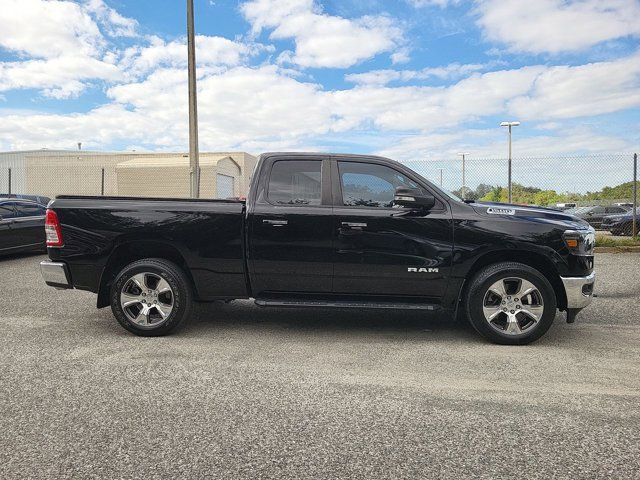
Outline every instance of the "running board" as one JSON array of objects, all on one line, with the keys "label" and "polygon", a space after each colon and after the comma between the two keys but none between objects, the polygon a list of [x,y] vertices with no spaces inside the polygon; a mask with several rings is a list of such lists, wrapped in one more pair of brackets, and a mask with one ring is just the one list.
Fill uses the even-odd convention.
[{"label": "running board", "polygon": [[318,300],[297,300],[275,299],[256,299],[255,304],[262,307],[310,307],[333,308],[356,308],[379,309],[414,310],[422,310],[433,311],[441,309],[439,305],[420,303],[403,303],[381,302],[365,302]]}]

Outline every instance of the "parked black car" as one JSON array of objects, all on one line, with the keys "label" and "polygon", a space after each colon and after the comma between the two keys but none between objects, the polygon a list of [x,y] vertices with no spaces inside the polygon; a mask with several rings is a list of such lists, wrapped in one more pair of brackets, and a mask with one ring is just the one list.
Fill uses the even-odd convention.
[{"label": "parked black car", "polygon": [[[632,211],[629,211],[623,214],[606,216],[603,220],[601,226],[602,230],[608,230],[613,235],[632,235],[633,219]],[[640,223],[640,206],[636,209],[637,221]],[[636,228],[640,229],[640,224]]]},{"label": "parked black car", "polygon": [[46,206],[34,201],[10,198],[6,199],[0,198],[0,255],[31,251],[46,251],[44,226],[45,222]]},{"label": "parked black car", "polygon": [[593,261],[594,231],[584,220],[550,209],[492,203],[466,203],[401,164],[385,158],[360,155],[277,153],[261,155],[246,201],[61,196],[50,202],[46,224],[49,260],[40,264],[46,284],[59,288],[76,288],[97,293],[97,307],[110,306],[121,326],[138,335],[153,336],[168,334],[191,315],[193,302],[253,298],[261,307],[297,307],[410,309],[451,319],[459,314],[469,319],[478,332],[496,343],[527,344],[542,336],[552,324],[558,309],[567,312],[567,321],[572,322],[577,312],[591,302],[595,277]]},{"label": "parked black car", "polygon": [[623,214],[627,212],[628,208],[621,206],[585,206],[567,210],[564,212],[571,214],[588,222],[592,226],[597,229],[600,229],[605,216],[617,214]]}]

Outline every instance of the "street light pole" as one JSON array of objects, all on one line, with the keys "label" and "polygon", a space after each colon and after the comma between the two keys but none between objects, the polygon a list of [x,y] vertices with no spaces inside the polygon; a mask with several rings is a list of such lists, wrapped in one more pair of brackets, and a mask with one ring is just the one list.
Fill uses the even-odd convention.
[{"label": "street light pole", "polygon": [[195,39],[194,34],[194,17],[193,0],[187,0],[187,31],[188,53],[188,80],[189,114],[189,139],[190,193],[191,198],[199,198],[199,161],[198,138],[197,103],[196,78]]},{"label": "street light pole", "polygon": [[470,155],[469,154],[468,152],[462,152],[457,154],[462,157],[462,185],[461,192],[463,201],[464,200],[466,199],[466,170],[465,165],[466,155]]},{"label": "street light pole", "polygon": [[508,127],[508,190],[508,202],[512,204],[512,127],[519,126],[521,122],[515,121],[511,121],[509,122],[501,122],[500,126]]},{"label": "street light pole", "polygon": [[440,187],[444,186],[443,185],[443,169],[441,168],[439,169],[440,175]]}]

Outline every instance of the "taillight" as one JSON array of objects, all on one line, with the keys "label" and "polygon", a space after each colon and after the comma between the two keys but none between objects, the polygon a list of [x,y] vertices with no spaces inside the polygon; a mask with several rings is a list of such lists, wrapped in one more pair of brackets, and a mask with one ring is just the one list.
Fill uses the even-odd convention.
[{"label": "taillight", "polygon": [[63,247],[63,241],[62,234],[58,217],[54,210],[49,209],[48,208],[46,212],[45,223],[46,241],[47,247]]}]

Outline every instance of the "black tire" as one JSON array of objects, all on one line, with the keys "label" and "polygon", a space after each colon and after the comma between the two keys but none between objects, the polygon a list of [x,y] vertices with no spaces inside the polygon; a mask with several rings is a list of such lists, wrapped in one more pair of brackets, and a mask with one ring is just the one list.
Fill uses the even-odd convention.
[{"label": "black tire", "polygon": [[[190,281],[180,267],[167,260],[155,258],[149,258],[133,262],[122,269],[117,276],[111,288],[110,301],[112,312],[122,327],[138,336],[163,336],[173,331],[185,322],[191,315],[193,304],[193,295]],[[126,284],[131,281],[133,276],[142,273],[150,273],[152,277],[159,277],[167,282],[171,289],[171,302],[172,306],[169,315],[156,326],[150,325],[141,326],[131,320],[121,305],[121,293]]]},{"label": "black tire", "polygon": [[[556,315],[557,303],[555,292],[550,282],[541,272],[527,265],[515,262],[501,262],[484,267],[474,275],[467,288],[464,300],[464,310],[471,325],[484,337],[494,343],[506,345],[521,345],[528,344],[538,339],[548,331],[552,324]],[[510,334],[500,330],[486,319],[483,309],[490,287],[502,279],[509,279],[512,278],[520,278],[532,283],[542,297],[542,315],[538,321],[518,334]],[[530,322],[530,318],[519,316]]]}]

